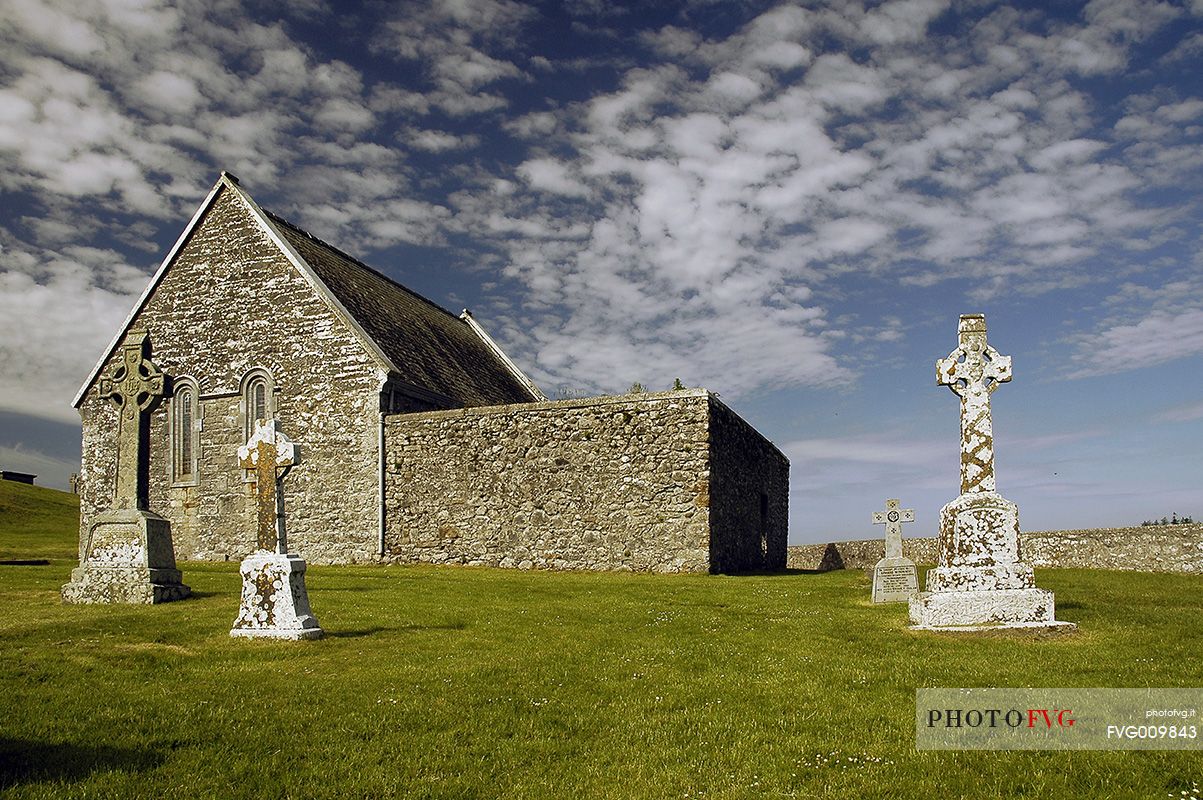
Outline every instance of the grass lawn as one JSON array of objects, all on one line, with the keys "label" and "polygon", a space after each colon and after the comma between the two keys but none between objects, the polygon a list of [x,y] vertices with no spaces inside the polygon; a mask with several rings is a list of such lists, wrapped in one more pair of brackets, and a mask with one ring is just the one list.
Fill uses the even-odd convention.
[{"label": "grass lawn", "polygon": [[0,792],[10,797],[383,797],[492,798],[654,797],[1179,798],[1203,784],[1203,757],[1183,752],[916,752],[913,725],[916,686],[1203,687],[1203,594],[1197,577],[1076,570],[1040,570],[1038,583],[1057,592],[1059,617],[1080,623],[1079,634],[950,636],[909,632],[903,605],[871,606],[869,579],[861,572],[734,577],[564,573],[425,567],[310,567],[308,586],[312,605],[328,636],[319,642],[284,643],[236,640],[227,636],[239,599],[237,564],[181,564],[195,598],[157,607],[63,606],[57,594],[75,561],[73,498],[38,489],[61,517],[59,525],[13,501],[10,487],[0,482],[0,557],[50,557],[50,566],[0,566]]}]

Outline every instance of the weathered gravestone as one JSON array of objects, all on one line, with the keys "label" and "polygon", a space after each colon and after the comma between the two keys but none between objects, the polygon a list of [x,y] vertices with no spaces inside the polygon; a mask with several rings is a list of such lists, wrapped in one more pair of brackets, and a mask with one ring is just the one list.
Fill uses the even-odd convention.
[{"label": "weathered gravestone", "polygon": [[901,525],[915,520],[913,509],[899,509],[899,499],[886,499],[886,511],[873,512],[872,519],[874,524],[886,525],[885,557],[877,562],[874,569],[872,601],[876,603],[907,602],[918,594],[917,568],[913,561],[904,557],[902,551]]},{"label": "weathered gravestone", "polygon": [[323,633],[311,612],[304,579],[307,564],[299,555],[287,553],[281,490],[283,476],[296,462],[294,444],[275,428],[275,421],[258,420],[252,438],[238,450],[241,467],[255,471],[257,490],[257,550],[241,562],[242,589],[240,610],[229,635],[236,637],[290,639],[319,639]]},{"label": "weathered gravestone", "polygon": [[1034,628],[1073,627],[1054,618],[1054,594],[1034,587],[1033,569],[1021,561],[1017,506],[996,492],[990,400],[990,394],[1012,378],[1011,360],[987,344],[985,315],[975,314],[960,316],[958,348],[936,363],[937,385],[946,385],[961,399],[961,495],[943,507],[940,514],[937,567],[928,572],[927,591],[910,602],[909,611],[913,627],[921,629],[973,630],[990,627],[1021,627]]},{"label": "weathered gravestone", "polygon": [[62,599],[68,603],[159,603],[186,598],[191,588],[181,583],[181,574],[176,568],[169,521],[148,510],[148,416],[164,395],[165,375],[148,359],[149,341],[146,331],[131,331],[122,349],[122,362],[99,381],[100,396],[110,400],[118,409],[116,486],[112,506],[94,516],[81,547],[81,565],[72,571],[71,581],[62,587]]}]

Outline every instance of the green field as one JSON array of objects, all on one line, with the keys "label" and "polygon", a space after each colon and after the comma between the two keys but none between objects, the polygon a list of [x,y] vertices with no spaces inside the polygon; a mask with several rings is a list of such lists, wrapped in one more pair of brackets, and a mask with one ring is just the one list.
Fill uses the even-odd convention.
[{"label": "green field", "polygon": [[736,577],[522,572],[490,569],[411,567],[310,567],[311,605],[329,636],[318,642],[287,643],[234,640],[227,635],[238,605],[239,579],[235,564],[181,564],[195,598],[157,607],[64,607],[57,598],[75,553],[74,497],[0,483],[0,558],[49,556],[51,566],[0,566],[0,793],[12,797],[369,797],[506,798],[647,797],[1183,798],[1203,785],[1203,759],[1196,753],[1150,752],[997,753],[915,752],[913,722],[916,686],[1203,687],[1203,594],[1197,577],[1070,570],[1039,572],[1039,583],[1058,592],[1059,617],[1080,623],[1078,634],[946,636],[908,632],[902,605],[872,607],[867,576],[859,572]]}]

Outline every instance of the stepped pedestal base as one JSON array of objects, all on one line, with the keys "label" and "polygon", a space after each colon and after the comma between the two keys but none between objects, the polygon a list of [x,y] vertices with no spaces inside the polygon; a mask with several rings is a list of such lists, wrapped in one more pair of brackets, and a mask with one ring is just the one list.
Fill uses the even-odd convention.
[{"label": "stepped pedestal base", "polygon": [[1026,628],[1073,629],[1075,624],[1055,620],[1053,592],[1035,588],[945,592],[927,592],[910,601],[909,610],[913,630],[959,630],[968,631],[1004,628]]},{"label": "stepped pedestal base", "polygon": [[298,555],[272,553],[261,551],[248,556],[241,564],[242,585],[241,608],[229,636],[236,637],[294,640],[322,638],[323,632],[311,612],[304,581],[306,562]]},{"label": "stepped pedestal base", "polygon": [[184,599],[190,595],[191,588],[181,582],[181,572],[176,569],[169,521],[149,511],[128,508],[109,510],[96,515],[91,526],[81,565],[72,571],[71,581],[62,587],[61,595],[64,602],[74,604],[154,604]]}]

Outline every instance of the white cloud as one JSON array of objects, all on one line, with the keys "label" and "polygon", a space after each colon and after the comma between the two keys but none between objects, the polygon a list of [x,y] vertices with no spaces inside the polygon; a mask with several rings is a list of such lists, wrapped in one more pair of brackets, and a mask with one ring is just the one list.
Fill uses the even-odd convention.
[{"label": "white cloud", "polygon": [[1133,323],[1113,325],[1090,335],[1084,335],[1078,338],[1074,363],[1078,366],[1067,377],[1078,378],[1102,375],[1155,366],[1179,359],[1203,354],[1203,309],[1195,308],[1176,313],[1160,311]]},{"label": "white cloud", "polygon": [[476,148],[480,142],[480,137],[475,135],[457,135],[440,130],[427,129],[423,130],[416,130],[406,133],[403,139],[404,144],[427,152],[438,153],[449,151]]},{"label": "white cloud", "polygon": [[420,63],[434,88],[426,95],[431,105],[455,116],[480,114],[508,106],[508,100],[501,94],[482,91],[502,80],[524,78],[524,72],[512,61],[489,54],[512,44],[515,34],[538,14],[535,10],[512,0],[435,0],[434,2],[399,5],[397,17],[384,25],[375,40],[377,49]]},{"label": "white cloud", "polygon": [[79,417],[69,402],[132,306],[148,275],[121,264],[119,255],[111,251],[77,248],[70,252],[31,252],[6,246],[0,258],[0,310],[0,363],[5,364],[5,379],[0,386],[0,408],[47,419],[77,422]]},{"label": "white cloud", "polygon": [[574,177],[563,163],[547,158],[538,158],[526,161],[517,167],[516,171],[532,188],[554,194],[573,197],[582,197],[588,194],[588,188],[578,177]]},{"label": "white cloud", "polygon": [[1203,401],[1175,406],[1157,414],[1154,418],[1156,421],[1175,422],[1186,422],[1203,419]]},{"label": "white cloud", "polygon": [[145,109],[161,109],[172,114],[187,114],[193,111],[203,100],[194,80],[189,77],[164,70],[157,70],[136,81],[133,86],[133,93]]}]

